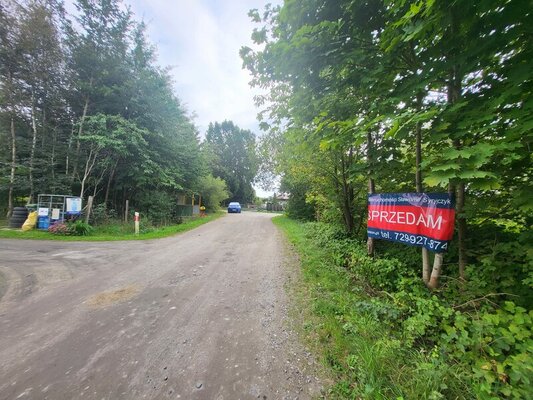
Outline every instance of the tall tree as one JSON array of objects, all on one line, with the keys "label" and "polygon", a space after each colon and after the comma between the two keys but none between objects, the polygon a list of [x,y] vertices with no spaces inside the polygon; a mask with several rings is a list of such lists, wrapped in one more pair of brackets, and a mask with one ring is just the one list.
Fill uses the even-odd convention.
[{"label": "tall tree", "polygon": [[133,204],[149,205],[155,193],[168,205],[177,191],[192,191],[204,175],[208,175],[208,168],[200,150],[198,132],[189,115],[174,92],[168,69],[157,66],[155,50],[146,37],[145,24],[134,22],[132,14],[119,0],[80,0],[75,2],[77,10],[73,23],[57,0],[24,0],[19,2],[7,1],[0,3],[0,53],[0,125],[2,129],[0,152],[3,174],[0,192],[5,194],[7,209],[12,210],[14,197],[45,192],[60,193],[91,193],[110,207],[120,208],[126,198]]},{"label": "tall tree", "polygon": [[23,61],[21,65],[21,73],[25,107],[29,110],[32,135],[28,166],[29,176],[29,202],[35,201],[35,179],[34,172],[37,154],[37,141],[40,135],[44,139],[49,127],[49,122],[53,113],[53,103],[58,101],[58,90],[62,73],[63,58],[59,35],[52,5],[35,1],[28,4],[22,13],[20,24],[20,45],[23,56]]},{"label": "tall tree", "polygon": [[[532,205],[524,195],[531,188],[526,177],[532,173],[525,150],[531,147],[531,69],[526,68],[531,46],[528,46],[530,13],[523,11],[520,0],[452,3],[431,1],[415,3],[400,1],[328,1],[325,0],[285,1],[279,9],[267,7],[262,15],[253,9],[249,15],[262,26],[251,34],[259,48],[241,48],[241,55],[245,66],[252,74],[252,84],[267,90],[266,95],[258,99],[271,122],[271,128],[286,131],[285,137],[298,129],[301,141],[309,142],[311,149],[297,145],[297,140],[279,142],[292,147],[286,152],[277,152],[282,158],[275,164],[283,175],[291,172],[278,167],[290,164],[283,162],[283,154],[309,152],[336,152],[337,170],[342,171],[347,154],[357,154],[348,167],[347,187],[353,186],[356,194],[362,177],[377,191],[421,191],[423,169],[425,191],[449,190],[456,195],[458,273],[462,280],[466,274],[468,245],[475,238],[466,237],[467,222],[479,219],[472,213],[481,198],[489,204],[506,205],[505,211],[516,205],[522,214]],[[422,253],[424,277],[430,287],[436,287],[443,267],[443,255],[439,254],[435,258],[432,276],[428,280],[429,258]],[[364,200],[351,195],[352,191],[344,189],[339,196],[348,195],[345,204],[355,201],[355,208],[364,207]],[[516,222],[516,212],[503,213],[510,223],[524,228],[523,222]],[[477,211],[487,215],[484,221],[494,220],[494,207]],[[317,168],[325,165],[322,157],[315,157]],[[350,218],[342,218],[347,230],[350,231]],[[318,185],[324,196],[329,192]]]},{"label": "tall tree", "polygon": [[0,113],[2,131],[6,132],[5,137],[9,152],[9,156],[5,158],[9,163],[9,170],[7,202],[7,217],[10,217],[13,209],[13,198],[15,187],[15,180],[17,165],[17,141],[15,124],[19,107],[20,95],[20,89],[17,83],[20,76],[20,65],[21,61],[18,39],[20,33],[17,19],[12,14],[5,4],[0,4],[0,97]]},{"label": "tall tree", "polygon": [[253,202],[255,193],[252,186],[257,170],[257,162],[255,137],[251,131],[242,129],[237,126],[231,121],[224,121],[221,123],[210,123],[206,135],[206,142],[207,151],[210,156],[210,163],[214,176],[223,179],[227,184],[231,195],[230,200],[244,203]]},{"label": "tall tree", "polygon": [[81,29],[77,31],[70,22],[65,28],[67,33],[66,42],[69,54],[68,63],[71,74],[72,88],[70,102],[76,118],[72,123],[77,125],[75,144],[75,150],[73,154],[72,179],[77,175],[80,142],[79,138],[83,135],[84,123],[88,114],[101,112],[111,114],[119,114],[124,111],[125,103],[122,97],[129,73],[126,62],[129,45],[129,33],[132,22],[130,9],[123,10],[120,0],[78,0],[75,4],[78,11],[77,22]]}]

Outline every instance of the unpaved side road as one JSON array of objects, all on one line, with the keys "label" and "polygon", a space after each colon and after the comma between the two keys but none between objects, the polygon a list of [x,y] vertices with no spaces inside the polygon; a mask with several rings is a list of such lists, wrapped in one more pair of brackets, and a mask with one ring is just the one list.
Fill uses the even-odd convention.
[{"label": "unpaved side road", "polygon": [[283,239],[267,214],[243,213],[229,215],[184,234],[160,240],[104,243],[0,240],[0,272],[7,283],[0,301],[0,399],[306,399],[319,395],[321,389],[313,360],[298,342],[287,320],[287,299],[284,286],[294,273],[285,256]]}]

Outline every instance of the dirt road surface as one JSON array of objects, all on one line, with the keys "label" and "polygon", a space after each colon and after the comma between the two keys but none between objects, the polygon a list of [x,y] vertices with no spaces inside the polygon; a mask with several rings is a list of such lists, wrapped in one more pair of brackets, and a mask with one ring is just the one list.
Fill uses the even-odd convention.
[{"label": "dirt road surface", "polygon": [[287,317],[288,303],[284,285],[295,276],[294,267],[288,262],[283,238],[272,223],[270,214],[243,213],[229,215],[181,235],[158,240],[118,242],[75,242],[0,240],[0,272],[4,278],[0,303],[0,399],[306,399],[319,395],[321,389],[314,361],[299,343]]}]

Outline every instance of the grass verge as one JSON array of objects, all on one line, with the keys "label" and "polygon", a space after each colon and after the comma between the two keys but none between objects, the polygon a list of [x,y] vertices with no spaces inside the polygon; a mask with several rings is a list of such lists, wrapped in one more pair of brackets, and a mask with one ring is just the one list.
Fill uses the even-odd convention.
[{"label": "grass verge", "polygon": [[28,239],[41,240],[82,241],[110,241],[133,240],[144,240],[161,238],[170,236],[191,230],[204,224],[219,218],[225,214],[223,211],[218,213],[210,214],[204,217],[188,220],[180,224],[165,226],[157,228],[153,228],[143,229],[142,225],[140,235],[134,235],[134,231],[133,223],[127,225],[119,224],[113,224],[98,226],[94,227],[94,231],[89,236],[64,236],[51,234],[47,231],[36,230],[26,231],[10,229],[0,229],[0,238]]},{"label": "grass verge", "polygon": [[368,295],[356,282],[350,271],[336,263],[330,250],[317,244],[313,238],[306,236],[306,225],[282,216],[273,218],[274,223],[285,233],[300,257],[302,276],[300,287],[295,290],[298,310],[303,314],[301,331],[307,344],[324,364],[334,382],[328,390],[327,398],[338,399],[411,399],[468,398],[467,391],[463,392],[461,381],[453,366],[444,363],[433,353],[415,351],[407,346],[393,329],[381,320],[382,314],[389,311],[379,300]]}]

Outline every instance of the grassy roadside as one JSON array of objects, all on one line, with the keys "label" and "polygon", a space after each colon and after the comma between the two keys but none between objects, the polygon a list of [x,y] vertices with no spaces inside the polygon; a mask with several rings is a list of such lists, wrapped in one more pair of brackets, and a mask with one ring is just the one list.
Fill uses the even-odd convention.
[{"label": "grassy roadside", "polygon": [[21,230],[5,229],[0,229],[0,238],[26,239],[43,240],[78,241],[111,241],[134,240],[144,240],[162,238],[188,231],[219,218],[225,214],[223,211],[218,213],[210,214],[204,217],[188,220],[180,224],[148,229],[143,230],[141,225],[141,232],[137,237],[133,231],[133,223],[127,226],[121,225],[109,225],[97,226],[91,234],[87,236],[68,236],[54,235],[46,231],[34,230],[25,232]]},{"label": "grassy roadside", "polygon": [[[388,312],[377,299],[369,296],[363,288],[359,287],[350,271],[336,263],[330,250],[323,246],[307,235],[305,225],[284,217],[276,217],[272,220],[285,234],[294,247],[300,257],[302,276],[301,287],[295,289],[297,306],[300,312],[305,315],[301,329],[305,340],[330,373],[334,382],[326,398],[341,399],[412,399],[469,398],[468,391],[464,389],[453,366],[441,363],[432,353],[418,352],[403,346],[403,341],[391,327],[381,321],[380,314]],[[453,397],[443,396],[442,392],[453,393]]]}]

